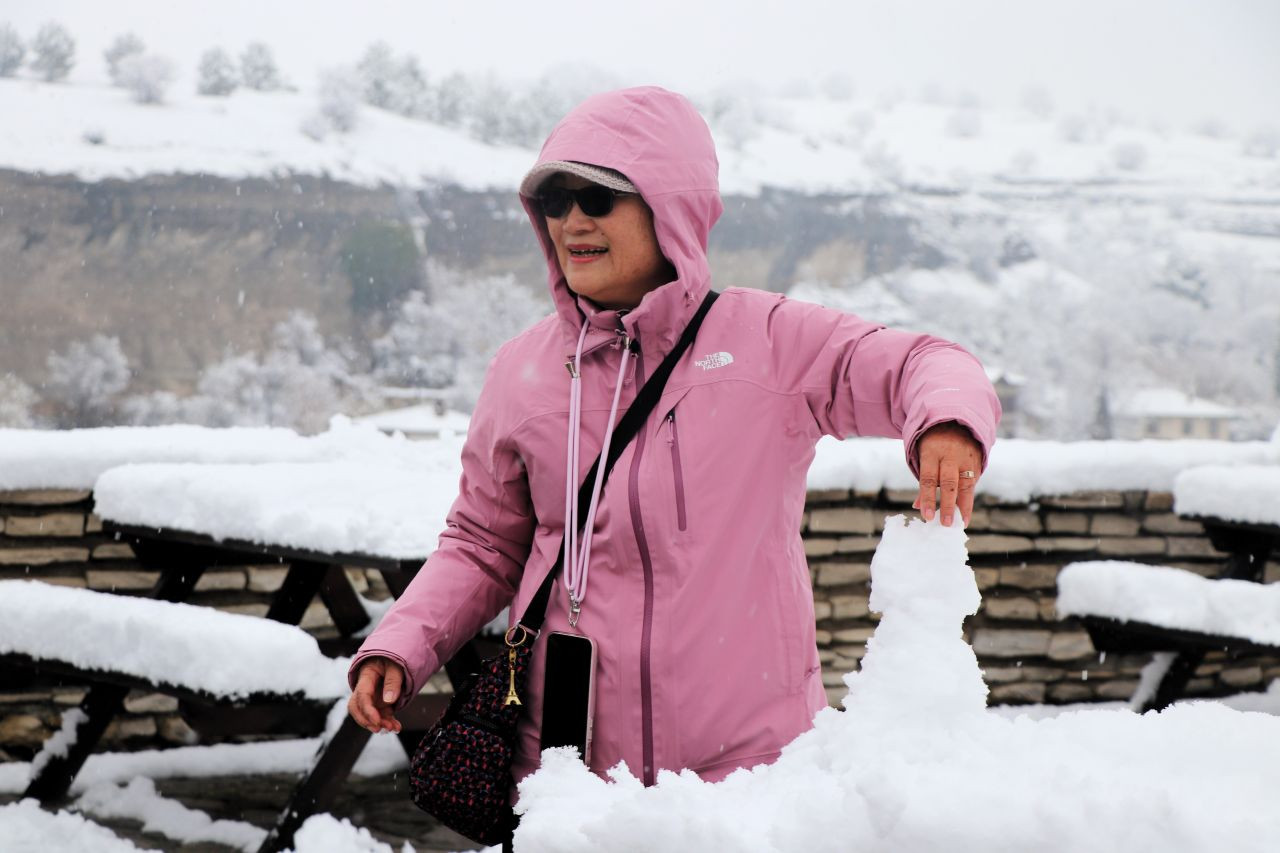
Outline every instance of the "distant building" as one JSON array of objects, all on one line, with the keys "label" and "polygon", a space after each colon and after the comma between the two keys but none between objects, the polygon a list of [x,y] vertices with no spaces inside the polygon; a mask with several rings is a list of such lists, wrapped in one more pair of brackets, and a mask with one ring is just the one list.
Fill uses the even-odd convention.
[{"label": "distant building", "polygon": [[1157,388],[1138,391],[1117,401],[1112,413],[1115,437],[1129,439],[1149,438],[1162,439],[1212,439],[1225,440],[1229,438],[1231,423],[1243,416],[1238,410],[1196,397],[1174,389]]},{"label": "distant building", "polygon": [[1026,425],[1019,399],[1021,389],[1025,382],[1024,377],[997,367],[987,366],[986,371],[988,379],[992,382],[1002,409],[1001,421],[998,430],[998,435],[1002,437],[1016,437],[1021,435]]}]

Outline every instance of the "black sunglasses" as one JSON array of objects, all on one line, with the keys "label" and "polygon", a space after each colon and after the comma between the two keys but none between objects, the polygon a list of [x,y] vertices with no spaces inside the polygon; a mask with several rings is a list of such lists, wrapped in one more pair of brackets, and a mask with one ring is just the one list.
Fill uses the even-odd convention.
[{"label": "black sunglasses", "polygon": [[584,215],[594,218],[607,216],[612,212],[616,198],[636,194],[616,190],[600,185],[591,185],[575,190],[559,187],[540,189],[535,197],[535,201],[543,215],[552,218],[562,218],[567,215],[575,202]]}]

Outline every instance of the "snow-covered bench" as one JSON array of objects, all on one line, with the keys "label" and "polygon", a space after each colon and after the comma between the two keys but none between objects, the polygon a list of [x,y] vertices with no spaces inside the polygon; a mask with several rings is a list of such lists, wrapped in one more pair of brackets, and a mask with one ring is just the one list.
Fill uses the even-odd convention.
[{"label": "snow-covered bench", "polygon": [[46,803],[63,797],[81,766],[133,687],[165,693],[197,705],[242,708],[269,706],[315,710],[318,720],[333,703],[347,695],[345,672],[349,660],[325,657],[312,637],[299,628],[264,619],[178,603],[117,595],[23,580],[0,581],[0,661],[91,686],[78,710],[64,715],[63,731],[51,738],[33,764],[32,779],[24,795]]},{"label": "snow-covered bench", "polygon": [[1179,696],[1207,651],[1218,648],[1232,654],[1280,650],[1280,586],[1226,577],[1212,580],[1182,569],[1117,561],[1091,561],[1068,564],[1058,576],[1058,615],[1079,617],[1098,651],[1118,653],[1177,653],[1166,660],[1167,667],[1153,693],[1140,699],[1142,711],[1163,709]]}]

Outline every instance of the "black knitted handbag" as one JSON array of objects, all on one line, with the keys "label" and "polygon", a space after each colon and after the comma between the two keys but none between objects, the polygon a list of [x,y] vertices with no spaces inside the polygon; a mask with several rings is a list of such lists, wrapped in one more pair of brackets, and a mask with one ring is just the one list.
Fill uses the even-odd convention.
[{"label": "black knitted handbag", "polygon": [[[544,621],[552,586],[561,569],[564,549],[535,594],[520,621],[506,633],[506,651],[482,661],[478,671],[464,681],[440,719],[423,737],[410,763],[410,785],[413,802],[452,829],[480,844],[494,845],[509,839],[516,822],[510,807],[511,774],[518,724],[522,713],[533,644]],[[698,327],[719,294],[709,292],[675,346],[645,384],[615,428],[602,476],[605,481],[618,458],[657,404],[670,373],[695,336]],[[586,519],[594,480],[601,458],[596,459],[579,490],[580,517]]]}]

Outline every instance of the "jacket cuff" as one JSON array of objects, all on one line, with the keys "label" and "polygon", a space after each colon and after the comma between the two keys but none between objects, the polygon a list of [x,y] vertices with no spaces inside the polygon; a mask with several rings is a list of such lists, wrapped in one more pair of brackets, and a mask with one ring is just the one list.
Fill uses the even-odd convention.
[{"label": "jacket cuff", "polygon": [[403,657],[393,652],[381,649],[362,649],[352,660],[348,670],[347,677],[349,688],[354,690],[357,681],[359,668],[365,660],[374,657],[380,657],[388,659],[399,665],[404,674],[405,678],[400,697],[393,708],[397,712],[410,702],[418,693],[421,687],[416,682],[413,672]]},{"label": "jacket cuff", "polygon": [[950,407],[931,412],[926,420],[919,425],[904,442],[907,463],[914,476],[918,479],[920,475],[918,444],[924,433],[933,426],[943,423],[954,422],[966,428],[978,443],[981,451],[981,471],[986,472],[991,447],[995,440],[995,430],[976,412],[967,408]]}]

